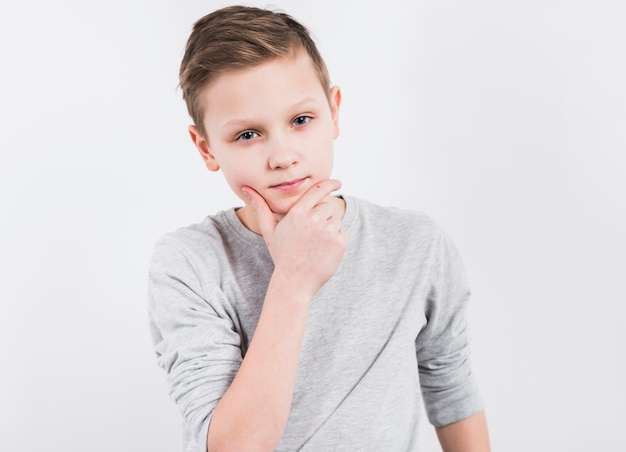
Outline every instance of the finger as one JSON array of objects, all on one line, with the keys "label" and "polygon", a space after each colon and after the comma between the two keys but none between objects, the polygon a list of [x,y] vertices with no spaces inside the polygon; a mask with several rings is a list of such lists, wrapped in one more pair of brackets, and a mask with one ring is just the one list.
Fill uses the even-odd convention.
[{"label": "finger", "polygon": [[341,215],[334,215],[327,219],[328,226],[331,230],[335,230],[340,231],[342,228],[342,219]]},{"label": "finger", "polygon": [[339,180],[334,180],[330,179],[319,182],[315,184],[307,190],[296,204],[305,209],[311,209],[332,193],[340,188],[342,184]]},{"label": "finger", "polygon": [[343,219],[345,212],[346,208],[345,201],[342,199],[338,197],[339,198],[334,198],[334,202],[331,203],[331,204],[333,208],[333,212],[332,217],[340,221]]},{"label": "finger", "polygon": [[337,206],[337,203],[329,202],[322,202],[315,206],[312,211],[317,219],[324,221],[329,232],[340,232],[342,228],[342,222],[343,214]]},{"label": "finger", "polygon": [[343,200],[329,196],[327,197],[313,208],[317,215],[327,220],[336,220],[341,221],[344,215],[345,209],[345,204]]},{"label": "finger", "polygon": [[337,210],[333,204],[329,202],[320,202],[312,209],[315,214],[318,218],[326,220],[330,220],[332,217],[337,215]]},{"label": "finger", "polygon": [[276,226],[277,221],[266,201],[257,191],[250,187],[246,186],[242,188],[242,192],[254,210],[261,234],[266,238],[272,234]]}]

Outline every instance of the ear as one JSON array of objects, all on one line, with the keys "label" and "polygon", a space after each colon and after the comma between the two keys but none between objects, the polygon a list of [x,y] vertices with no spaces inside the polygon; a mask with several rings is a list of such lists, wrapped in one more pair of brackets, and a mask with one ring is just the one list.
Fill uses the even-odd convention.
[{"label": "ear", "polygon": [[333,124],[334,129],[333,138],[337,138],[339,135],[339,112],[341,101],[341,92],[339,86],[332,86],[329,97],[332,118]]},{"label": "ear", "polygon": [[210,150],[208,141],[202,136],[195,125],[191,125],[187,128],[189,133],[192,141],[198,150],[201,156],[204,161],[207,168],[211,171],[218,171],[220,167],[217,161],[213,155]]}]

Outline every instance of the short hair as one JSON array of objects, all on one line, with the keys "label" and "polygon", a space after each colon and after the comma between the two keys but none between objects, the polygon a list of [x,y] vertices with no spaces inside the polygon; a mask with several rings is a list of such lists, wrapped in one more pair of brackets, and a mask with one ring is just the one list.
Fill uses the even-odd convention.
[{"label": "short hair", "polygon": [[204,109],[201,100],[201,92],[212,81],[221,75],[230,72],[246,69],[277,58],[289,56],[303,49],[309,56],[326,95],[330,94],[330,81],[327,68],[307,28],[285,13],[245,6],[230,6],[215,11],[199,19],[195,24],[187,42],[179,73],[179,84],[190,115],[200,133],[206,138],[203,122]]}]

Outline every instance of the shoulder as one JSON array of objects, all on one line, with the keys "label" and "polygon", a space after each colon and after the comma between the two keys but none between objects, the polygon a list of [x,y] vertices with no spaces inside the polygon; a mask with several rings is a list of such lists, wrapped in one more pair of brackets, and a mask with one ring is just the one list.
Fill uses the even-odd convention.
[{"label": "shoulder", "polygon": [[[241,233],[233,219],[237,217],[233,209],[208,216],[200,222],[189,225],[167,233],[160,237],[155,244],[153,256],[152,265],[165,265],[169,267],[175,265],[188,266],[196,269],[200,268],[204,271],[221,267],[226,259],[228,253],[232,253],[234,248],[241,247],[238,243],[243,241],[237,235]],[[253,246],[255,244],[247,243],[243,247]]]},{"label": "shoulder", "polygon": [[349,197],[347,202],[353,205],[363,226],[372,232],[382,237],[387,241],[391,240],[403,243],[407,245],[418,242],[422,245],[428,245],[439,241],[443,231],[436,221],[426,213],[394,206],[382,206],[359,198]]},{"label": "shoulder", "polygon": [[155,249],[168,248],[175,249],[185,254],[192,253],[196,250],[201,249],[218,247],[224,233],[223,229],[215,219],[220,217],[219,215],[206,217],[202,222],[196,223],[182,227],[164,234],[157,241],[155,245]]}]

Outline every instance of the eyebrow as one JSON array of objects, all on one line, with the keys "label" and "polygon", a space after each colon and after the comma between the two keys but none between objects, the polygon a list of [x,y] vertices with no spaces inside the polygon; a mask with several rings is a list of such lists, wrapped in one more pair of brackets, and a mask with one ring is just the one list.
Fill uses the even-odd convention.
[{"label": "eyebrow", "polygon": [[[256,119],[246,118],[236,118],[228,121],[222,125],[222,128],[246,128],[251,124],[256,122]],[[290,110],[297,110],[301,109],[308,104],[317,100],[316,98],[309,96],[297,102],[289,107]]]}]

